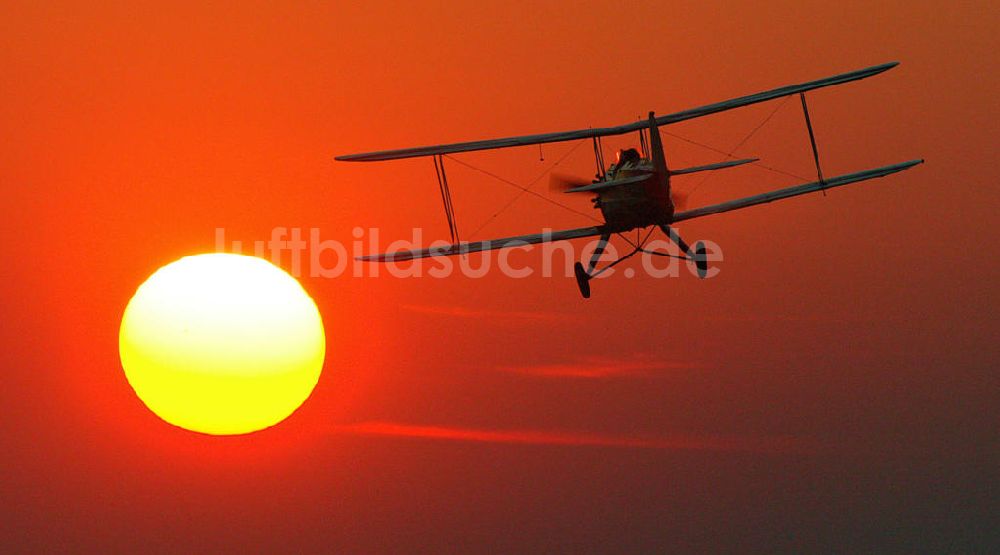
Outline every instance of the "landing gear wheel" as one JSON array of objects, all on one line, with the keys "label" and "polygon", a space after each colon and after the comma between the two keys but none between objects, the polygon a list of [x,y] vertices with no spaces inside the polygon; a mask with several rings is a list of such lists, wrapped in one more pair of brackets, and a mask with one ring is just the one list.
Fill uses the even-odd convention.
[{"label": "landing gear wheel", "polygon": [[578,286],[582,296],[585,298],[590,298],[591,294],[590,283],[589,285],[590,276],[586,271],[581,263],[577,262],[574,266],[574,270]]},{"label": "landing gear wheel", "polygon": [[707,278],[708,269],[707,250],[703,242],[699,241],[694,244],[694,253],[693,257],[697,270],[698,277],[702,279]]}]

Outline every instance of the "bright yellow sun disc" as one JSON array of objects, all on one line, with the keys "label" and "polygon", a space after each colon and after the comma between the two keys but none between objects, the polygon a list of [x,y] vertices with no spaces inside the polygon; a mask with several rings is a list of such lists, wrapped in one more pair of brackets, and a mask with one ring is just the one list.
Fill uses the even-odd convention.
[{"label": "bright yellow sun disc", "polygon": [[296,279],[269,262],[252,256],[218,253],[185,257],[161,268],[140,286],[127,306],[121,323],[119,343],[121,360],[128,381],[144,404],[166,422],[190,430],[215,435],[242,434],[266,428],[284,420],[308,398],[319,378],[325,354],[325,337],[318,308]]}]

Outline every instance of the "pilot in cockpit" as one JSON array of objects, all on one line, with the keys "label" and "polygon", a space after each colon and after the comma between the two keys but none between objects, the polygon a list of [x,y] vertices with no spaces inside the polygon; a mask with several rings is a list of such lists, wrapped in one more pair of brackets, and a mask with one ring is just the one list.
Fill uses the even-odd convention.
[{"label": "pilot in cockpit", "polygon": [[615,173],[617,176],[619,172],[623,170],[632,170],[638,168],[641,159],[637,150],[633,148],[628,148],[630,149],[619,150],[617,154],[617,161],[615,165]]}]

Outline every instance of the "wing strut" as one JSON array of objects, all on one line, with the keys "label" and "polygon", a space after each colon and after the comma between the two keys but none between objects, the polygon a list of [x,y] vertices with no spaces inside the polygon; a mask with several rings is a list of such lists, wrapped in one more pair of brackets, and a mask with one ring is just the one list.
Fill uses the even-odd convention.
[{"label": "wing strut", "polygon": [[603,146],[599,136],[593,136],[593,146],[595,159],[596,171],[595,177],[599,180],[603,180],[605,175],[605,170],[603,154]]},{"label": "wing strut", "polygon": [[647,129],[641,128],[640,127],[639,132],[640,145],[643,157],[648,159],[650,156],[649,142],[646,136]]},{"label": "wing strut", "polygon": [[456,219],[449,186],[443,163],[443,159],[442,155],[434,155],[433,157],[440,190],[448,224],[451,240],[454,245],[460,243]]},{"label": "wing strut", "polygon": [[824,196],[826,196],[825,188],[826,182],[822,174],[816,142],[808,110],[805,93],[800,93],[801,105],[802,105],[805,121],[809,136],[818,178],[818,182],[821,186],[821,190]]}]

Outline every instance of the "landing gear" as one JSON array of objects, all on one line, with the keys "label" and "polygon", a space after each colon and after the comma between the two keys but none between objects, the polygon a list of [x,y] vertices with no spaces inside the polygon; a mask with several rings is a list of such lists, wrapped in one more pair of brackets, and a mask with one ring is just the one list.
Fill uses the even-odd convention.
[{"label": "landing gear", "polygon": [[707,277],[708,269],[708,264],[707,249],[702,241],[696,242],[693,249],[682,239],[675,229],[667,225],[660,225],[662,230],[681,250],[685,254],[687,259],[695,262],[698,278],[703,279]]},{"label": "landing gear", "polygon": [[583,298],[588,299],[591,295],[591,290],[589,282],[591,276],[584,268],[581,262],[575,262],[574,269],[575,275],[579,289]]},{"label": "landing gear", "polygon": [[597,274],[592,274],[610,239],[610,232],[601,233],[600,239],[593,253],[586,269],[578,261],[574,266],[574,271],[579,289],[583,298],[590,298],[591,292],[589,280]]},{"label": "landing gear", "polygon": [[707,277],[708,269],[707,250],[702,241],[695,242],[693,258],[696,265],[697,272],[699,279],[704,279]]},{"label": "landing gear", "polygon": [[588,299],[591,295],[590,280],[618,264],[640,252],[652,255],[675,258],[695,263],[698,277],[703,279],[707,277],[708,271],[708,261],[707,248],[702,241],[695,242],[694,249],[687,245],[675,230],[668,225],[660,225],[663,231],[682,251],[683,255],[649,250],[643,248],[653,231],[653,228],[642,238],[637,237],[636,243],[627,240],[635,249],[598,270],[596,266],[608,243],[611,233],[602,233],[600,240],[586,268],[581,262],[574,263],[574,272],[578,287],[583,298]]}]

